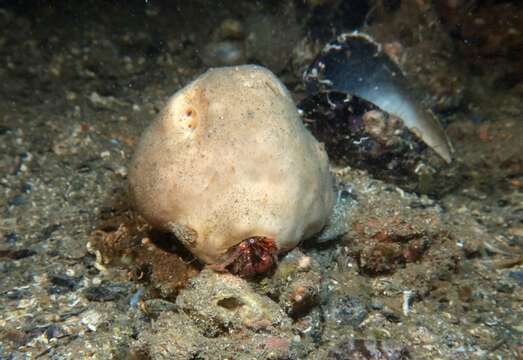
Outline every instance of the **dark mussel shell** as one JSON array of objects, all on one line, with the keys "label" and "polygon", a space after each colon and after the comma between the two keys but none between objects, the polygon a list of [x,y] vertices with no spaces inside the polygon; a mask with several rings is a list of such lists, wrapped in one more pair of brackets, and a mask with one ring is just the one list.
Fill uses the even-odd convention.
[{"label": "dark mussel shell", "polygon": [[451,148],[443,129],[430,112],[424,111],[411,95],[406,80],[396,65],[381,51],[380,46],[367,36],[359,33],[344,34],[327,45],[303,76],[310,95],[299,103],[305,125],[324,144],[332,162],[340,166],[350,166],[367,170],[375,177],[394,183],[409,191],[439,195],[453,187],[447,164],[451,161]]},{"label": "dark mussel shell", "polygon": [[407,127],[447,162],[451,163],[451,146],[447,137],[439,122],[429,111],[422,108],[409,89],[408,82],[396,64],[382,50],[381,45],[365,34],[356,32],[338,36],[336,40],[328,43],[304,75],[304,80],[310,95],[322,91],[333,91],[353,95],[370,102],[376,105],[384,111],[401,119]]},{"label": "dark mussel shell", "polygon": [[335,92],[316,94],[305,99],[299,105],[305,125],[314,135],[318,140],[324,143],[330,159],[335,165],[348,166],[364,169],[377,178],[392,182],[409,191],[437,194],[441,192],[441,187],[448,182],[441,182],[437,174],[447,165],[441,158],[403,124],[402,120],[379,109],[376,105],[357,97]]}]

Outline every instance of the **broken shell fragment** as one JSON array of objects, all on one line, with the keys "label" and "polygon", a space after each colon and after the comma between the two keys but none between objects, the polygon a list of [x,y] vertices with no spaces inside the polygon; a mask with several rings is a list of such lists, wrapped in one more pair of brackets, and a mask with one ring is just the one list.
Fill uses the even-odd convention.
[{"label": "broken shell fragment", "polygon": [[449,164],[452,159],[451,154],[452,150],[451,145],[443,129],[437,120],[429,111],[422,108],[413,95],[409,88],[407,81],[398,67],[382,50],[381,46],[368,35],[358,32],[339,35],[335,41],[326,45],[321,53],[309,68],[304,75],[304,80],[310,93],[327,92],[332,91],[358,97],[375,105],[385,112],[402,120],[406,127],[430,147]]},{"label": "broken shell fragment", "polygon": [[[258,66],[248,65],[211,69],[175,94],[143,135],[134,155],[129,174],[130,193],[135,207],[152,226],[172,232],[203,263],[221,265],[239,272],[265,271],[270,265],[273,254],[294,248],[300,241],[317,233],[324,227],[331,212],[334,200],[333,185],[326,152],[323,147],[305,128],[287,89],[269,70]],[[240,266],[233,263],[237,258]]]}]

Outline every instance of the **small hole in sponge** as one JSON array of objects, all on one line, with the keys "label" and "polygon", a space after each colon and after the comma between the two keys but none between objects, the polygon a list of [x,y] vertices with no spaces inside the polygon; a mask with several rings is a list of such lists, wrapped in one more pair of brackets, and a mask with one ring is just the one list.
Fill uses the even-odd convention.
[{"label": "small hole in sponge", "polygon": [[193,110],[195,109],[190,108],[186,110],[185,111],[182,117],[183,121],[189,129],[195,129],[197,126],[197,120],[198,122],[196,111]]},{"label": "small hole in sponge", "polygon": [[236,298],[232,297],[228,297],[222,299],[217,302],[218,305],[226,309],[231,311],[235,310],[240,307],[244,305],[242,302]]}]

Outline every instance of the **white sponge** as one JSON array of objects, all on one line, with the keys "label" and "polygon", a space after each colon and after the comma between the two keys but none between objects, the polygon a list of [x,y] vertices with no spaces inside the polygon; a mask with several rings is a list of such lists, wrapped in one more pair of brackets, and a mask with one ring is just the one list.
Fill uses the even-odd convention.
[{"label": "white sponge", "polygon": [[134,156],[129,174],[130,191],[135,207],[152,226],[174,232],[190,251],[207,264],[221,264],[227,250],[245,240],[254,237],[273,238],[279,252],[291,249],[302,240],[319,232],[327,222],[334,203],[333,185],[325,150],[304,127],[287,89],[270,71],[258,66],[247,65],[211,69],[176,93],[142,137]]}]

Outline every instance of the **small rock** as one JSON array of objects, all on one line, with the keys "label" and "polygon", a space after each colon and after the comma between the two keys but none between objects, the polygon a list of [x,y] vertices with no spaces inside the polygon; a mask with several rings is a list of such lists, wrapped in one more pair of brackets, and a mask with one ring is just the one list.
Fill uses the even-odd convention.
[{"label": "small rock", "polygon": [[10,300],[19,300],[23,298],[26,298],[31,296],[31,292],[27,289],[22,288],[18,288],[16,289],[10,290],[5,293],[5,297]]},{"label": "small rock", "polygon": [[145,310],[151,315],[155,316],[159,316],[162,312],[171,311],[175,311],[177,308],[176,304],[162,299],[150,299],[145,301]]},{"label": "small rock", "polygon": [[123,284],[117,284],[104,285],[96,286],[92,286],[88,288],[83,291],[83,295],[90,301],[95,301],[100,302],[111,301],[122,297],[130,293],[130,286]]},{"label": "small rock", "polygon": [[509,273],[509,277],[515,280],[520,287],[523,286],[523,271],[513,271]]},{"label": "small rock", "polygon": [[276,336],[268,336],[268,337],[264,339],[263,345],[266,351],[270,353],[282,353],[284,354],[288,353],[290,342],[288,339],[282,337]]},{"label": "small rock", "polygon": [[181,291],[176,301],[176,305],[190,314],[198,324],[204,327],[207,333],[217,334],[226,329],[236,329],[245,327],[255,329],[269,328],[273,326],[285,326],[290,324],[290,320],[279,306],[269,298],[255,293],[248,283],[244,280],[231,274],[216,273],[208,269],[204,269],[198,276],[192,279],[187,289]]},{"label": "small rock", "polygon": [[507,230],[507,232],[509,235],[518,237],[523,239],[523,225],[518,226],[512,227]]},{"label": "small rock", "polygon": [[357,297],[349,296],[339,297],[330,302],[325,308],[324,312],[326,320],[341,325],[349,325],[356,329],[361,323],[367,317],[368,313],[366,305],[363,300]]},{"label": "small rock", "polygon": [[22,184],[22,185],[20,189],[21,193],[27,194],[31,192],[32,191],[32,187],[31,184],[27,183],[26,183]]},{"label": "small rock", "polygon": [[18,260],[35,255],[36,253],[35,251],[28,249],[19,249],[17,250],[0,250],[0,259],[3,258],[8,258],[12,260]]},{"label": "small rock", "polygon": [[401,345],[385,341],[367,340],[363,339],[345,338],[330,349],[328,354],[327,359],[338,360],[350,360],[354,359],[369,360],[393,360],[408,359],[410,358],[408,349]]},{"label": "small rock", "polygon": [[50,340],[54,338],[58,338],[62,336],[64,336],[64,332],[60,327],[53,324],[48,327],[45,332],[45,335],[48,340]]},{"label": "small rock", "polygon": [[311,257],[304,255],[299,249],[294,249],[283,257],[279,263],[272,277],[267,280],[268,284],[268,292],[272,298],[278,297],[278,302],[285,312],[291,317],[296,319],[305,315],[316,305],[319,303],[319,297],[321,278],[319,271],[319,265],[313,261]]},{"label": "small rock", "polygon": [[11,207],[14,207],[20,205],[24,202],[24,198],[22,194],[17,194],[8,201],[8,205]]},{"label": "small rock", "polygon": [[92,92],[89,97],[89,99],[92,104],[95,108],[102,109],[113,109],[117,107],[125,105],[121,100],[119,100],[112,96],[103,96],[96,92]]},{"label": "small rock", "polygon": [[294,324],[295,329],[298,331],[301,336],[305,337],[309,337],[313,343],[318,344],[320,343],[322,337],[323,325],[323,316],[321,312],[318,308],[314,308],[308,315],[297,320]]},{"label": "small rock", "polygon": [[96,310],[95,309],[91,309],[82,314],[82,316],[81,323],[85,325],[88,329],[92,331],[96,331],[99,325],[106,320],[104,315]]},{"label": "small rock", "polygon": [[8,244],[13,245],[16,243],[17,239],[18,238],[16,233],[12,232],[3,236],[3,240],[8,243]]},{"label": "small rock", "polygon": [[157,321],[153,322],[152,329],[143,333],[140,337],[140,340],[134,343],[131,350],[131,353],[139,354],[144,353],[148,354],[147,359],[157,360],[170,359],[195,359],[200,358],[198,355],[199,349],[204,347],[207,339],[202,334],[187,315],[181,313],[163,312]]},{"label": "small rock", "polygon": [[390,322],[394,323],[398,323],[401,322],[401,318],[400,315],[399,315],[390,309],[386,308],[382,311],[383,316]]},{"label": "small rock", "polygon": [[61,224],[51,224],[45,227],[44,227],[40,235],[40,239],[43,241],[44,241],[50,238],[54,232],[58,230],[61,226]]},{"label": "small rock", "polygon": [[74,290],[77,286],[81,278],[76,278],[65,275],[52,275],[49,277],[49,281],[54,285],[64,288],[68,289],[70,291]]},{"label": "small rock", "polygon": [[281,294],[279,302],[280,304],[287,314],[293,318],[298,318],[308,313],[313,306],[318,304],[319,300],[319,276],[313,276],[303,277],[291,283],[289,287]]}]

